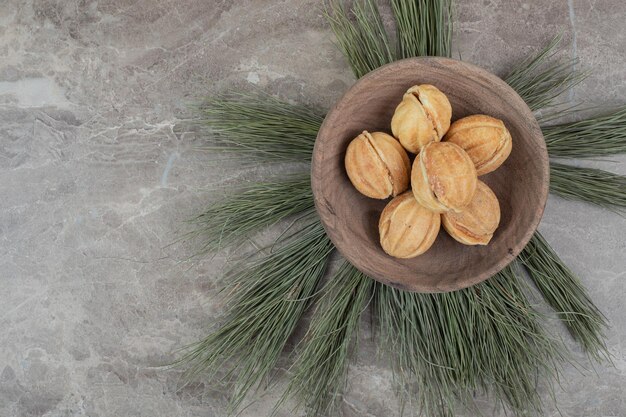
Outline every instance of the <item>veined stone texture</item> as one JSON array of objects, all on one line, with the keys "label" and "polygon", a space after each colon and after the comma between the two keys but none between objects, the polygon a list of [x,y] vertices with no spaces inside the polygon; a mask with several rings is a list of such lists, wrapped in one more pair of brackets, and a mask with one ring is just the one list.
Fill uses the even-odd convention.
[{"label": "veined stone texture", "polygon": [[[329,108],[355,80],[322,16],[321,0],[3,0],[0,8],[0,416],[93,416],[225,416],[229,388],[202,381],[180,388],[181,370],[160,368],[175,358],[175,350],[204,336],[223,307],[215,289],[229,253],[189,260],[197,246],[183,243],[171,245],[184,229],[183,222],[223,195],[234,184],[279,173],[287,167],[241,167],[233,162],[215,162],[209,154],[195,149],[204,140],[189,121],[193,114],[189,105],[229,88],[259,88],[292,100]],[[501,75],[562,30],[567,54],[580,59],[580,69],[593,71],[589,78],[566,94],[566,100],[591,104],[626,104],[626,2],[619,0],[457,0],[454,55]],[[626,417],[626,220],[610,211],[551,197],[540,230],[572,269],[580,275],[594,300],[611,322],[608,342],[614,365],[599,365],[583,373],[567,364],[556,397],[558,410],[548,401],[545,416],[588,417]],[[341,406],[345,416],[399,416],[388,365],[371,361],[376,354],[364,319],[359,358],[350,369],[350,385]],[[268,415],[280,393],[280,386],[260,395],[241,415],[251,417]],[[626,156],[583,163],[626,175]],[[575,358],[590,366],[554,316],[547,324],[573,348]],[[505,416],[505,411],[482,396],[478,400],[485,416]],[[294,416],[288,405],[277,415]],[[387,4],[383,9],[387,24],[392,21]]]}]

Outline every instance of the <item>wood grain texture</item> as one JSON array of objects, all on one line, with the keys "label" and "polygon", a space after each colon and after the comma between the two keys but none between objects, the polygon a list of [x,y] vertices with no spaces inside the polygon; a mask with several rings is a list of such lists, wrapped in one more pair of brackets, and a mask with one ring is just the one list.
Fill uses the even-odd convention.
[{"label": "wood grain texture", "polygon": [[[492,276],[513,261],[529,240],[540,222],[548,195],[549,177],[549,164],[546,146],[539,125],[524,101],[500,78],[474,65],[447,58],[424,57],[404,60],[387,65],[363,77],[347,92],[326,117],[317,137],[312,164],[312,185],[317,210],[329,236],[342,255],[365,274],[381,282],[405,290],[420,292],[441,292],[457,290],[476,284]],[[434,84],[447,95],[452,105],[454,120],[473,114],[486,114],[503,120],[513,138],[513,147],[510,157],[499,169],[479,178],[491,187],[499,199],[501,210],[501,223],[488,246],[465,246],[455,241],[442,230],[432,248],[421,256],[411,259],[397,259],[386,255],[379,244],[378,223],[380,214],[388,201],[369,199],[354,189],[345,173],[344,156],[349,142],[364,130],[390,132],[390,123],[394,110],[406,90],[414,84]]]}]

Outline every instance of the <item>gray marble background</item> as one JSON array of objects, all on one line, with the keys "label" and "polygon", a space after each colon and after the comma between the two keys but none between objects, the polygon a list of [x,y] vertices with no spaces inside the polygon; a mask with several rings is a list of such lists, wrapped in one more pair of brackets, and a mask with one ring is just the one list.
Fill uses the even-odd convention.
[{"label": "gray marble background", "polygon": [[[192,116],[187,104],[232,86],[258,87],[295,100],[329,107],[355,80],[333,43],[333,38],[321,15],[319,0],[2,0],[0,7],[0,416],[224,416],[228,388],[199,383],[178,391],[179,372],[156,367],[173,358],[173,350],[202,336],[220,309],[213,285],[224,263],[224,257],[185,263],[194,246],[169,244],[176,238],[181,222],[221,195],[207,191],[210,186],[228,185],[269,172],[260,169],[226,170],[210,162],[210,156],[192,149],[200,140],[184,120]],[[565,35],[566,54],[580,58],[582,70],[594,70],[589,79],[568,93],[572,102],[626,104],[626,3],[622,0],[458,0],[455,45],[462,58],[500,74],[561,30]],[[626,416],[626,238],[626,220],[609,211],[551,197],[540,229],[571,267],[582,277],[592,296],[612,323],[608,341],[615,363],[583,372],[566,365],[557,398],[559,410],[548,404],[546,416]],[[350,370],[350,388],[341,406],[346,416],[398,416],[387,365],[372,361],[373,348],[364,331],[358,361]],[[242,416],[263,416],[273,406],[278,390],[263,394]],[[587,164],[626,174],[626,157]],[[486,416],[504,416],[502,409],[480,398]],[[557,320],[550,321],[553,331],[563,332]],[[577,347],[569,341],[578,359],[585,360]],[[279,416],[294,415],[287,408]]]}]

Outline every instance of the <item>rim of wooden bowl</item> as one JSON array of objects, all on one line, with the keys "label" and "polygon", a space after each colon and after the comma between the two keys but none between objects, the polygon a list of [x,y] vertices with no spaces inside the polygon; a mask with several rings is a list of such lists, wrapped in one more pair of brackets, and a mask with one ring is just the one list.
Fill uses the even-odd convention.
[{"label": "rim of wooden bowl", "polygon": [[[446,292],[466,288],[479,283],[498,273],[516,258],[529,241],[539,225],[546,205],[549,189],[549,163],[547,149],[538,123],[532,112],[520,96],[505,82],[497,76],[475,65],[449,58],[435,57],[420,57],[401,60],[388,64],[369,73],[357,81],[337,102],[327,115],[318,133],[313,152],[311,172],[311,179],[315,205],[327,234],[341,254],[358,269],[374,280],[405,290],[416,292]],[[404,69],[420,69],[425,65],[441,69],[451,65],[458,66],[487,80],[492,88],[511,95],[512,106],[520,112],[519,116],[527,123],[534,134],[542,159],[539,164],[543,170],[542,188],[538,191],[540,204],[536,207],[532,222],[519,240],[508,251],[508,256],[504,256],[491,267],[466,279],[441,283],[435,287],[417,281],[408,286],[360,265],[356,251],[338,240],[339,233],[326,222],[336,214],[322,196],[322,182],[324,166],[322,162],[320,138],[328,136],[331,122],[335,122],[334,117],[341,112],[343,107],[357,99],[356,94],[362,83],[371,83],[375,80],[392,76],[394,72]]]}]

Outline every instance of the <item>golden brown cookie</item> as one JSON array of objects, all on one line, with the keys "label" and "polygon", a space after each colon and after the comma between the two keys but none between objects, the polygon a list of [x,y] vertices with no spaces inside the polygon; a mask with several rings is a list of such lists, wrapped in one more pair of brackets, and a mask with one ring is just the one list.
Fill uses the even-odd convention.
[{"label": "golden brown cookie", "polygon": [[502,164],[509,156],[512,149],[512,138],[510,133],[502,121],[492,117],[484,115],[473,115],[458,120],[453,123],[444,138],[444,140],[456,144],[465,150],[475,164],[478,176],[483,175],[493,171],[502,165]]},{"label": "golden brown cookie", "polygon": [[407,150],[413,153],[418,153],[427,143],[440,141],[450,126],[452,111],[450,103],[445,94],[432,85],[424,84],[411,87],[404,95],[402,101],[397,107],[392,118],[391,127],[393,134]]},{"label": "golden brown cookie", "polygon": [[440,214],[430,211],[418,203],[409,190],[391,200],[382,212],[379,223],[380,241],[383,250],[388,254],[397,258],[410,258],[420,255],[429,249],[435,241],[440,228]]},{"label": "golden brown cookie", "polygon": [[499,224],[500,220],[500,208],[498,200],[496,196],[493,192],[486,184],[479,180],[476,191],[472,200],[468,206],[461,212],[448,212],[442,214],[442,222],[445,229],[455,240],[466,245],[484,245],[488,244]]},{"label": "golden brown cookie", "polygon": [[460,211],[470,203],[476,189],[477,177],[476,170],[473,163],[465,151],[455,144],[447,142],[433,142],[426,145],[414,161],[411,174],[412,191],[420,204],[431,210],[439,212]]},{"label": "golden brown cookie", "polygon": [[350,180],[357,190],[368,197],[379,199],[383,199],[400,194],[408,189],[410,174],[410,163],[407,153],[395,138],[383,132],[370,133],[365,131],[351,141],[347,149],[345,160],[345,167]]}]

